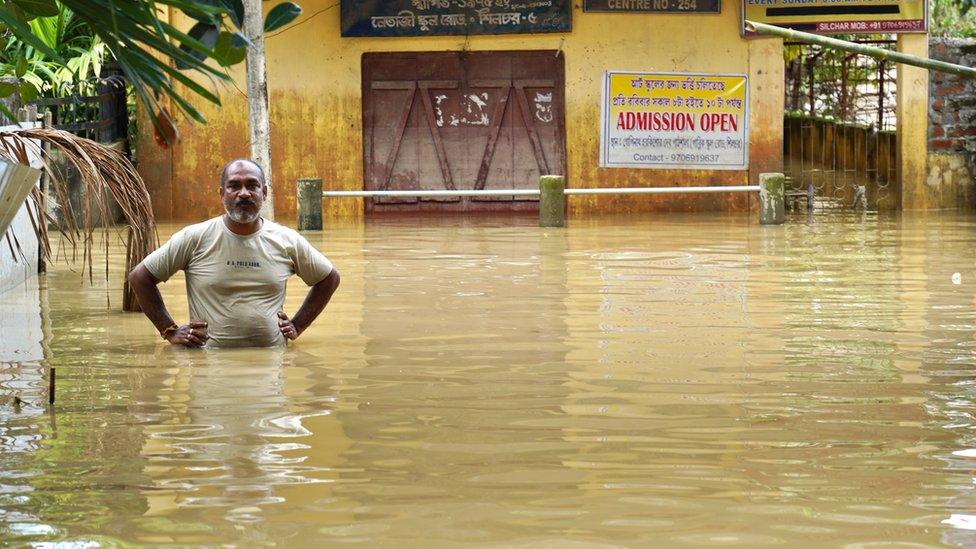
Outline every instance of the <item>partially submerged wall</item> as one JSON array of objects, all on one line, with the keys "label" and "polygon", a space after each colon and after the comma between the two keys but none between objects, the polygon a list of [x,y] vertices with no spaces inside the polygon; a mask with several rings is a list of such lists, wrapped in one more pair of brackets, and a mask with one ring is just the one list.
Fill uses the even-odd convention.
[{"label": "partially submerged wall", "polygon": [[[21,207],[6,234],[0,234],[0,294],[19,285],[25,280],[37,275],[39,253],[38,242],[25,205]],[[20,128],[15,125],[0,127],[0,131]]]},{"label": "partially submerged wall", "polygon": [[37,274],[38,266],[38,242],[27,212],[26,206],[22,206],[10,227],[7,235],[0,236],[0,294],[19,285],[25,280]]},{"label": "partially submerged wall", "polygon": [[821,200],[826,199],[838,205],[852,206],[859,186],[865,186],[867,204],[882,211],[897,209],[899,201],[898,192],[896,134],[888,131],[877,132],[868,126],[840,123],[827,119],[802,116],[787,116],[784,120],[784,139],[785,143],[784,170],[791,178],[791,190],[806,190],[808,185],[813,185],[816,194]]},{"label": "partially submerged wall", "polygon": [[[322,177],[325,190],[362,190],[364,186],[362,87],[361,58],[366,52],[553,50],[565,56],[566,144],[566,182],[569,187],[740,185],[757,182],[758,173],[782,171],[783,62],[781,38],[740,38],[739,6],[731,2],[722,3],[721,14],[638,14],[583,12],[580,2],[574,2],[572,31],[566,33],[378,38],[340,38],[338,4],[332,0],[301,1],[306,14],[297,24],[268,36],[267,49],[275,207],[278,216],[291,219],[295,214],[295,181],[302,177]],[[603,74],[605,70],[749,75],[749,170],[599,168],[600,105]],[[219,90],[223,105],[219,110],[193,99],[210,123],[198,125],[176,115],[183,141],[167,150],[159,147],[153,139],[151,122],[142,114],[139,125],[139,171],[149,186],[156,214],[159,219],[197,220],[222,212],[218,194],[218,171],[226,160],[248,155],[248,135],[243,68],[239,66],[231,70],[237,84]],[[712,210],[743,210],[751,207],[746,193],[712,193],[704,195],[628,195],[575,197],[569,206],[571,213]],[[326,216],[362,217],[362,200],[327,200],[324,205]],[[191,23],[176,17],[174,23],[187,26]]]},{"label": "partially submerged wall", "polygon": [[[973,163],[976,158],[976,81],[945,73],[933,72],[929,84],[930,97],[928,143],[928,173],[925,186],[927,205],[932,208],[976,208],[976,176],[973,169]],[[966,39],[932,38],[930,42],[929,55],[934,59],[967,66],[976,66],[976,40]]]}]

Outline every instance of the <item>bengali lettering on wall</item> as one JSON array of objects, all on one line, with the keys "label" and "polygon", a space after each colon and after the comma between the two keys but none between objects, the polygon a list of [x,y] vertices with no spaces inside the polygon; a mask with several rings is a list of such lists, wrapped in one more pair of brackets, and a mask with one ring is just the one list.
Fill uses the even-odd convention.
[{"label": "bengali lettering on wall", "polygon": [[348,37],[417,36],[569,32],[571,28],[571,0],[368,0],[362,1],[340,0],[341,36]]},{"label": "bengali lettering on wall", "polygon": [[674,169],[744,170],[748,168],[748,81],[745,75],[674,73],[643,73],[607,71],[604,76],[600,144],[600,167]]},{"label": "bengali lettering on wall", "polygon": [[583,6],[585,12],[610,12],[633,13],[721,13],[721,0],[584,0]]},{"label": "bengali lettering on wall", "polygon": [[791,28],[802,31],[823,34],[850,33],[905,33],[926,31],[927,0],[742,0],[742,19]]}]

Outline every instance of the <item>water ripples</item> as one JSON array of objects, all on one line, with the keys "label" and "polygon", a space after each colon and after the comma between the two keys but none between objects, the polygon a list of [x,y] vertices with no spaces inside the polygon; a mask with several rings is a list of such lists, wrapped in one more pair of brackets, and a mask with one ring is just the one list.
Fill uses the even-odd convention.
[{"label": "water ripples", "polygon": [[[145,319],[104,310],[104,288],[79,291],[75,273],[52,273],[47,279],[49,333],[0,363],[0,390],[25,397],[20,413],[0,404],[0,538],[21,542],[296,545],[350,541],[377,545],[440,544],[743,546],[811,544],[857,547],[895,541],[918,546],[976,544],[972,471],[976,458],[973,417],[976,316],[971,285],[976,278],[974,217],[859,219],[840,213],[778,228],[760,228],[745,218],[612,219],[575,223],[563,231],[541,230],[530,220],[466,222],[395,220],[338,228],[316,239],[343,271],[343,286],[323,318],[289,350],[178,351],[159,346]],[[43,407],[45,367],[59,368],[56,414]],[[174,314],[186,314],[180,280],[163,287]],[[300,283],[290,288],[285,310],[294,311],[304,296]]]}]

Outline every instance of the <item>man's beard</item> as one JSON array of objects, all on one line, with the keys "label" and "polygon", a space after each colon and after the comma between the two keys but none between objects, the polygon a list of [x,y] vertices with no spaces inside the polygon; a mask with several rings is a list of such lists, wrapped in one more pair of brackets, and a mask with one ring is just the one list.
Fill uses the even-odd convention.
[{"label": "man's beard", "polygon": [[238,205],[231,206],[225,205],[225,210],[230,219],[234,222],[240,224],[249,224],[254,222],[260,217],[260,210],[252,212],[246,210]]}]

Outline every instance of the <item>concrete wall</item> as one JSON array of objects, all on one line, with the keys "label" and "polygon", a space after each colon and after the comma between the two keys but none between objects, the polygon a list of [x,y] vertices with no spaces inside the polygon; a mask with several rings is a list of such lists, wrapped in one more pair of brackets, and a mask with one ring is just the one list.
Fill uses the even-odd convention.
[{"label": "concrete wall", "polygon": [[[17,253],[12,254],[6,235],[0,234],[0,294],[21,284],[24,280],[36,276],[38,267],[38,242],[32,227],[26,207],[22,205],[8,230],[8,234],[17,241],[23,254]],[[20,128],[15,125],[0,127],[0,131]]]},{"label": "concrete wall", "polygon": [[[955,75],[933,72],[930,79],[929,92],[931,100],[928,116],[928,165],[926,187],[929,200],[933,207],[950,208],[973,208],[976,204],[976,179],[973,172],[973,162],[976,157],[976,82]],[[976,39],[931,38],[929,46],[929,54],[931,58],[967,66],[976,66]]]},{"label": "concrete wall", "polygon": [[[9,369],[4,367],[4,363],[19,363],[42,360],[44,357],[42,343],[44,336],[42,328],[43,317],[42,312],[42,299],[46,298],[39,288],[39,280],[35,275],[13,287],[0,290],[0,330],[4,334],[0,339],[0,388],[15,389],[18,393],[29,388],[22,377],[14,375]],[[16,380],[20,384],[10,385]]]},{"label": "concrete wall", "polygon": [[21,208],[8,231],[15,236],[23,252],[23,256],[18,253],[12,254],[8,245],[6,237],[0,238],[0,294],[19,285],[25,280],[36,275],[38,267],[38,241],[35,235],[25,206]]},{"label": "concrete wall", "polygon": [[[567,184],[572,187],[650,186],[744,184],[756,181],[759,171],[781,171],[783,96],[782,40],[775,38],[743,40],[739,35],[738,3],[724,1],[721,14],[686,15],[585,13],[574,1],[572,32],[528,35],[402,38],[340,38],[338,3],[333,0],[309,0],[301,2],[304,12],[297,26],[270,36],[267,41],[273,172],[277,215],[288,219],[295,215],[295,180],[300,177],[322,177],[327,190],[357,190],[363,188],[361,89],[360,59],[363,52],[558,49],[565,55],[566,79]],[[742,73],[750,76],[750,171],[693,171],[598,168],[601,79],[607,69],[656,72]],[[202,107],[209,124],[205,126],[177,117],[183,141],[169,149],[160,148],[153,139],[151,123],[143,117],[139,125],[139,170],[149,185],[158,219],[196,220],[220,213],[217,172],[225,160],[249,154],[243,65],[234,68],[236,83],[221,90],[223,108]],[[749,196],[739,195],[576,197],[571,202],[571,212],[678,210],[739,210],[749,208]],[[324,209],[327,216],[361,217],[362,200],[331,200]],[[187,27],[187,21],[173,21]]]}]

